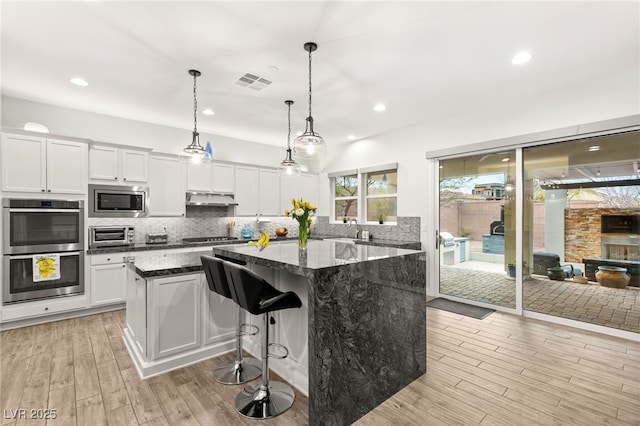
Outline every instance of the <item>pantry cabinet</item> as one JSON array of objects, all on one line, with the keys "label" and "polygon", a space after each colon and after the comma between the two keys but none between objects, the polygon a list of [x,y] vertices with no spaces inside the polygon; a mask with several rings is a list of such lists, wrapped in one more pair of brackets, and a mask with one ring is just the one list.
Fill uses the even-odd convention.
[{"label": "pantry cabinet", "polygon": [[148,181],[148,168],[149,154],[147,150],[128,149],[105,145],[97,145],[93,144],[89,151],[89,178],[94,183],[117,185],[131,185],[146,184]]},{"label": "pantry cabinet", "polygon": [[150,216],[179,217],[185,216],[185,169],[184,165],[177,156],[167,156],[152,154],[149,159],[149,212]]},{"label": "pantry cabinet", "polygon": [[87,194],[87,143],[30,136],[3,134],[0,154],[2,165],[2,190],[9,192],[51,193],[60,194]]}]

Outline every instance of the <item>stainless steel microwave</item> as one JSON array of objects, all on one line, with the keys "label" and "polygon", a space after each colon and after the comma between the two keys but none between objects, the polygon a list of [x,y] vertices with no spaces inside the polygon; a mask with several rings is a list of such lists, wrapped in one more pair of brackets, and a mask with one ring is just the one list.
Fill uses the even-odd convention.
[{"label": "stainless steel microwave", "polygon": [[131,186],[95,185],[89,185],[89,205],[88,217],[144,217],[148,216],[148,210],[149,200],[147,187]]}]

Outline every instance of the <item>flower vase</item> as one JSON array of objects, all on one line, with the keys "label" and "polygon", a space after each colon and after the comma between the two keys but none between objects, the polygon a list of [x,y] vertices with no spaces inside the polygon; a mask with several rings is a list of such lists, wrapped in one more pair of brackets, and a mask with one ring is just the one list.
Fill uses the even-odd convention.
[{"label": "flower vase", "polygon": [[305,252],[307,247],[308,233],[308,226],[307,226],[300,224],[298,238],[298,246],[300,251],[305,250]]}]

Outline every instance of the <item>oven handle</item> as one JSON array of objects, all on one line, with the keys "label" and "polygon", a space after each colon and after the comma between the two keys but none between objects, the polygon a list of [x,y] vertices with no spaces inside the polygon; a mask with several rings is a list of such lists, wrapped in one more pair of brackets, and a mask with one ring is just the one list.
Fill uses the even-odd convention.
[{"label": "oven handle", "polygon": [[[42,253],[36,253],[28,255],[10,255],[6,256],[12,259],[21,259],[32,258],[39,255],[53,254],[55,252],[44,252]],[[54,254],[58,254],[61,257],[80,255],[81,253],[80,251],[77,251],[73,252],[58,252]]]},{"label": "oven handle", "polygon": [[50,209],[44,208],[36,209],[38,208],[33,209],[27,208],[21,209],[23,208],[10,208],[8,209],[9,213],[16,213],[39,212],[44,212],[51,213],[49,212],[57,213],[78,212],[78,213],[83,209]]}]

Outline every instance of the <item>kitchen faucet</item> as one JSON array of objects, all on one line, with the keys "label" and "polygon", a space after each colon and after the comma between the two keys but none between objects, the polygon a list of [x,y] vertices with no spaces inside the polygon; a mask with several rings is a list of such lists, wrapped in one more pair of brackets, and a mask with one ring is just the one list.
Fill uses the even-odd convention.
[{"label": "kitchen faucet", "polygon": [[350,220],[348,225],[351,226],[352,223],[355,223],[356,226],[355,239],[358,239],[359,237],[359,231],[357,225],[357,219],[354,218]]}]

